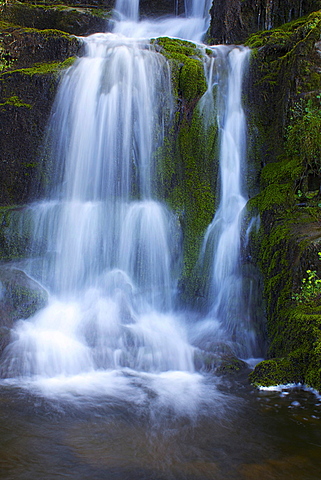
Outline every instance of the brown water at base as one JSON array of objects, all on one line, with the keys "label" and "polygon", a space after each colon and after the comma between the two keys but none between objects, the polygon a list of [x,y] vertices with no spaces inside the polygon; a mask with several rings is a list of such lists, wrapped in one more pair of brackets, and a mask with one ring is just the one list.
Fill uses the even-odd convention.
[{"label": "brown water at base", "polygon": [[163,411],[154,412],[148,407],[137,408],[124,401],[105,398],[92,402],[74,403],[61,400],[49,401],[11,387],[0,387],[0,478],[7,480],[51,480],[63,478],[74,480],[266,480],[319,480],[321,475],[321,402],[313,393],[299,389],[283,392],[260,392],[253,389],[244,381],[222,382],[219,388],[226,402],[225,406],[219,405],[210,412],[201,408],[197,415],[187,416],[174,414],[169,407]]}]

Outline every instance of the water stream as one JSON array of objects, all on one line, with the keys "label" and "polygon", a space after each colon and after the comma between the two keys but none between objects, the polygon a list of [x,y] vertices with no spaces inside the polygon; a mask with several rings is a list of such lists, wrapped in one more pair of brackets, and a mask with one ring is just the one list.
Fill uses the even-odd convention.
[{"label": "water stream", "polygon": [[[85,394],[91,387],[95,395],[108,394],[123,396],[125,390],[131,396],[136,389],[138,398],[143,394],[139,389],[150,388],[160,396],[165,383],[168,387],[175,381],[177,390],[181,389],[181,401],[191,395],[197,404],[203,393],[202,378],[195,370],[195,356],[201,357],[198,341],[190,341],[199,324],[188,326],[183,313],[176,308],[177,285],[182,259],[181,234],[178,218],[155,196],[155,171],[154,152],[161,145],[173,111],[169,63],[146,39],[150,26],[138,21],[138,2],[119,1],[116,5],[114,32],[95,34],[85,39],[86,53],[66,73],[59,88],[48,129],[51,163],[55,165],[53,186],[46,200],[30,207],[36,227],[32,250],[39,253],[26,264],[26,271],[50,292],[49,304],[32,318],[17,323],[12,334],[12,341],[4,352],[2,367],[4,376],[48,394]],[[219,58],[219,66],[214,62],[212,68],[227,70],[219,81],[227,99],[227,105],[220,114],[222,118],[222,163],[240,155],[242,122],[234,114],[235,106],[242,119],[241,97],[242,71],[247,51],[242,48],[213,47],[213,57]],[[153,24],[166,26],[166,34],[172,34],[172,23],[178,23],[185,38],[194,39],[194,32],[190,28],[191,20],[208,21],[209,1],[201,5],[186,2],[186,17],[165,19]],[[234,197],[242,198],[239,193],[225,187],[219,210],[225,218],[221,228],[222,244],[230,226],[230,217],[234,215]],[[215,249],[232,271],[239,260],[240,222],[232,222],[236,245],[232,254],[218,245]],[[222,181],[229,183],[232,168],[235,183],[240,182],[241,170],[233,164],[222,168]],[[145,38],[128,38],[127,22],[131,22]],[[227,342],[239,341],[230,335],[223,339]],[[232,143],[224,139],[229,136],[236,140]],[[244,356],[251,356],[251,351],[243,351]],[[222,324],[226,324],[226,318],[219,318]],[[139,378],[139,387],[132,381]],[[223,341],[218,334],[216,342]]]},{"label": "water stream", "polygon": [[[310,433],[320,420],[316,413],[319,400],[308,392],[260,395],[247,385],[246,374],[230,381],[199,371],[195,360],[206,351],[203,342],[228,346],[230,352],[245,358],[258,354],[243,291],[241,261],[241,225],[246,199],[243,179],[246,145],[245,118],[242,105],[242,84],[249,54],[245,47],[214,46],[210,58],[204,54],[204,67],[207,71],[208,90],[199,104],[206,122],[218,121],[220,131],[220,193],[217,211],[205,235],[202,258],[210,255],[210,272],[207,284],[207,312],[194,324],[177,300],[177,285],[182,262],[182,234],[178,218],[156,195],[154,153],[161,146],[174,111],[169,64],[150,44],[149,38],[165,35],[201,42],[208,27],[210,1],[185,1],[186,16],[139,21],[139,1],[117,0],[111,33],[99,33],[84,39],[86,53],[65,73],[60,85],[48,128],[52,162],[55,166],[53,186],[46,199],[27,208],[36,226],[32,250],[38,254],[24,264],[25,271],[49,291],[49,304],[31,318],[17,322],[2,359],[2,371],[0,415],[2,428],[0,463],[4,463],[4,479],[76,478],[81,479],[224,479],[285,478],[272,473],[279,470],[294,479],[314,478],[315,459],[321,442],[320,436],[312,432],[314,448],[306,436],[301,440],[308,449],[303,461],[296,447],[280,450],[285,426],[306,424]],[[279,433],[271,435],[270,418],[275,419]],[[277,402],[284,411],[284,420],[277,419]],[[292,428],[292,438],[301,439],[298,429]],[[297,473],[304,467],[307,477]]]}]

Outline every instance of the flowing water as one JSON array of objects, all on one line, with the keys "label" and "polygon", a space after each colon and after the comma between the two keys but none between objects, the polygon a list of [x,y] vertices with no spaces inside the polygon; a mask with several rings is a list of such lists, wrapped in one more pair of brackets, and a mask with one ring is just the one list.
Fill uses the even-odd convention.
[{"label": "flowing water", "polygon": [[208,28],[210,1],[185,1],[186,14],[182,17],[139,21],[139,2],[118,0],[111,33],[96,34],[84,39],[86,53],[64,74],[54,106],[48,131],[54,182],[46,199],[27,208],[35,227],[31,259],[24,263],[24,270],[49,291],[49,304],[31,318],[17,322],[2,359],[2,377],[0,399],[1,436],[0,477],[6,479],[76,478],[81,479],[235,479],[274,478],[313,479],[320,466],[319,401],[311,392],[258,393],[247,385],[247,369],[233,380],[206,373],[205,343],[221,345],[245,359],[256,354],[255,341],[243,294],[241,261],[241,226],[246,194],[242,180],[245,158],[245,119],[241,101],[243,76],[249,53],[244,47],[212,46],[212,56],[203,58],[208,77],[208,90],[199,104],[206,123],[217,121],[220,128],[220,201],[213,221],[205,234],[203,256],[210,257],[206,318],[193,322],[194,314],[186,312],[177,302],[177,286],[182,260],[182,234],[178,219],[156,196],[154,154],[163,141],[174,111],[168,62],[151,45],[148,38],[166,34],[200,42]]},{"label": "flowing water", "polygon": [[[228,78],[227,84],[219,96],[225,95],[226,99],[224,108],[218,112],[221,129],[219,175],[220,182],[219,195],[220,201],[214,217],[206,232],[201,254],[202,262],[211,264],[208,271],[207,290],[208,319],[204,321],[204,327],[202,335],[211,335],[211,328],[207,330],[206,325],[213,325],[216,319],[223,338],[233,339],[237,354],[245,358],[257,355],[258,352],[252,320],[247,307],[249,300],[249,291],[244,292],[241,263],[241,232],[247,199],[244,181],[246,169],[246,125],[245,116],[242,105],[242,81],[250,53],[248,49],[241,47],[232,49],[228,53],[226,69]],[[215,64],[211,66],[209,85],[213,82],[213,72]],[[207,103],[212,99],[204,98]],[[222,47],[217,47],[221,52]],[[227,47],[223,47],[223,52]]]}]

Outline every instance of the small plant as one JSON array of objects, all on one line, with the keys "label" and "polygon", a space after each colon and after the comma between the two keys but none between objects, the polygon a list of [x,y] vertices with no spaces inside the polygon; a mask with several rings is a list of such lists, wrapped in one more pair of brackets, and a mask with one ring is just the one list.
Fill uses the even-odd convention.
[{"label": "small plant", "polygon": [[[0,39],[0,73],[6,70],[11,68],[14,63],[14,61],[9,53],[4,46],[3,41],[4,40]],[[7,37],[10,37],[10,34],[6,34],[3,36]],[[1,2],[0,5],[1,7]]]},{"label": "small plant", "polygon": [[309,98],[308,100],[302,99],[295,104],[291,110],[290,122],[286,131],[286,140],[285,144],[287,153],[289,157],[296,157],[301,159],[307,171],[311,173],[319,174],[321,166],[320,157],[321,159],[321,96],[317,95],[313,98]]},{"label": "small plant", "polygon": [[[317,274],[316,270],[306,270],[307,277],[303,278],[301,286],[299,292],[292,295],[292,299],[299,303],[308,303],[315,300],[319,298],[321,299],[321,280]],[[321,262],[321,252],[318,252],[318,257]]]}]

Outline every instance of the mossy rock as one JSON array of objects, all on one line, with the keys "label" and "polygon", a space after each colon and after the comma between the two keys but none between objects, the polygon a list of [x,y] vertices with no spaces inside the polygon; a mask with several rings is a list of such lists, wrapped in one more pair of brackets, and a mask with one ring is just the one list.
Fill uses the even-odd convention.
[{"label": "mossy rock", "polygon": [[232,375],[234,376],[243,372],[248,369],[249,369],[248,365],[242,360],[233,355],[229,355],[227,356],[223,356],[220,361],[218,368],[215,371],[216,374],[220,376],[228,376]]},{"label": "mossy rock", "polygon": [[110,17],[110,11],[93,8],[82,8],[78,6],[52,5],[36,5],[29,3],[14,2],[16,3],[9,3],[2,8],[2,20],[24,27],[39,29],[54,29],[80,36],[92,34],[98,32],[106,31],[108,18]]},{"label": "mossy rock", "polygon": [[7,64],[6,68],[1,68],[2,71],[7,70],[11,70],[29,67],[38,63],[61,62],[71,57],[82,54],[83,42],[78,38],[58,30],[48,29],[23,28],[6,24],[2,24],[0,36],[0,45],[3,58],[7,59]]},{"label": "mossy rock", "polygon": [[42,144],[55,95],[62,71],[69,67],[74,60],[74,58],[61,62],[53,62],[37,64],[27,68],[13,70],[0,74],[0,129],[1,143],[0,166],[0,179],[2,187],[0,193],[0,205],[20,205],[41,198],[46,190],[50,181],[50,177],[48,173],[48,160],[44,152],[40,148]]},{"label": "mossy rock", "polygon": [[[60,0],[38,0],[35,2],[31,0],[20,0],[20,3],[27,5],[31,5],[36,3],[36,7],[43,6],[47,8],[53,6],[75,8],[83,10],[84,9],[95,12],[104,10],[107,11],[111,11],[115,6],[115,0],[64,0],[63,2]],[[177,3],[172,0],[140,0],[140,12],[143,17],[147,15],[150,16],[171,15],[176,12],[176,6],[178,9],[178,13],[181,14],[184,12],[184,0],[178,0]]]},{"label": "mossy rock", "polygon": [[200,272],[196,269],[203,236],[207,227],[212,220],[215,210],[216,175],[218,167],[216,162],[218,135],[217,128],[215,124],[207,128],[200,112],[196,106],[189,114],[189,118],[181,117],[165,140],[164,146],[158,153],[158,172],[159,194],[168,203],[170,207],[177,215],[184,233],[183,242],[184,257],[183,262],[183,271],[180,283],[181,294],[185,301],[190,301],[201,288]]},{"label": "mossy rock", "polygon": [[253,258],[259,265],[264,278],[264,296],[266,304],[269,360],[257,366],[251,377],[254,383],[265,385],[284,383],[301,382],[320,390],[320,363],[319,344],[320,306],[317,301],[299,305],[294,299],[308,268],[321,273],[317,252],[321,245],[320,198],[317,190],[312,196],[310,188],[318,190],[321,183],[319,141],[321,80],[320,75],[321,59],[317,49],[321,31],[321,12],[317,12],[277,28],[254,34],[247,43],[254,49],[251,62],[249,102],[253,105],[249,119],[251,165],[255,165],[260,177],[260,192],[249,202],[252,212],[260,212],[261,226],[259,232],[253,235]]},{"label": "mossy rock", "polygon": [[245,362],[234,355],[232,348],[226,343],[216,341],[206,345],[206,350],[198,349],[195,350],[194,358],[195,368],[199,371],[210,373],[214,373],[220,376],[225,376],[230,375],[234,376],[243,372],[249,368]]},{"label": "mossy rock", "polygon": [[15,261],[24,258],[30,254],[31,240],[34,228],[34,224],[31,211],[24,207],[14,206],[9,207],[0,207],[0,261]]},{"label": "mossy rock", "polygon": [[302,379],[296,371],[289,358],[282,358],[278,359],[271,359],[263,361],[256,365],[254,371],[250,373],[249,377],[250,381],[253,385],[258,387],[262,386],[266,387],[286,384],[293,383],[299,383]]},{"label": "mossy rock", "polygon": [[191,42],[166,37],[162,37],[155,40],[154,43],[162,54],[169,60],[171,66],[174,95],[181,97],[184,101],[196,103],[199,98],[205,93],[207,86],[202,61],[203,53],[201,49]]},{"label": "mossy rock", "polygon": [[8,344],[10,336],[10,330],[16,320],[28,318],[47,305],[48,299],[48,294],[40,285],[29,277],[21,270],[3,266],[0,270],[0,351]]}]

